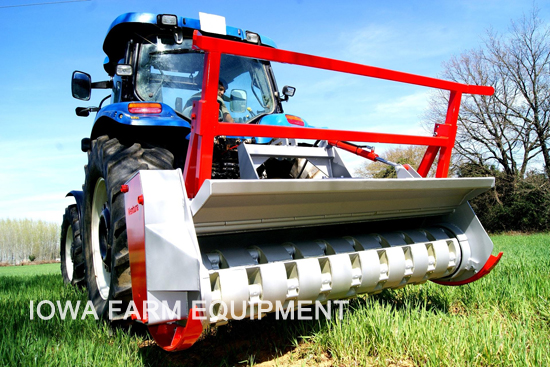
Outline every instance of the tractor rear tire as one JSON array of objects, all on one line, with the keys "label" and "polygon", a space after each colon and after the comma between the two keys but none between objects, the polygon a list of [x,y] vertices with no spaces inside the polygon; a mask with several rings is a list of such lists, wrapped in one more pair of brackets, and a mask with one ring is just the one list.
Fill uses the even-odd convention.
[{"label": "tractor rear tire", "polygon": [[71,205],[66,208],[61,228],[60,247],[61,271],[63,279],[65,284],[69,284],[77,286],[85,286],[85,267],[82,243],[78,209],[76,205]]},{"label": "tractor rear tire", "polygon": [[[167,149],[156,147],[144,147],[139,143],[123,144],[117,139],[104,135],[92,141],[91,148],[88,152],[88,164],[85,168],[85,174],[83,214],[83,235],[87,285],[89,298],[93,303],[97,315],[114,322],[123,321],[123,316],[132,298],[131,283],[126,227],[124,197],[119,189],[137,170],[160,169],[173,169],[174,156]],[[109,301],[114,309],[120,309],[115,313],[109,315]]]}]

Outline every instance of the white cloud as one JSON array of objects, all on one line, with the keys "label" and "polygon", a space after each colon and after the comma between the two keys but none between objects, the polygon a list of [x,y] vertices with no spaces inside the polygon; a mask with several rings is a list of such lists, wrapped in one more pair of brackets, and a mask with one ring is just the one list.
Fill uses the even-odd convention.
[{"label": "white cloud", "polygon": [[428,100],[429,92],[419,92],[401,97],[393,101],[377,104],[375,108],[369,116],[372,120],[381,121],[386,121],[381,128],[399,131],[400,134],[407,134],[426,135],[426,133],[422,128],[420,123],[422,115],[428,106]]},{"label": "white cloud", "polygon": [[460,32],[450,31],[444,23],[434,23],[426,20],[421,23],[407,22],[398,22],[389,20],[379,24],[375,22],[351,32],[341,32],[340,38],[345,59],[350,61],[382,68],[435,77],[440,73],[442,61],[449,59],[451,55],[460,52]]}]

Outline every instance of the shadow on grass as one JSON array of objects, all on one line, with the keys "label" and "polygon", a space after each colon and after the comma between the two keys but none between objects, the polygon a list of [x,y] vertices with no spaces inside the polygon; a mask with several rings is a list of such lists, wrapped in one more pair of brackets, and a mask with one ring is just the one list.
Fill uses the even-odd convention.
[{"label": "shadow on grass", "polygon": [[[449,296],[449,293],[441,289],[437,289],[439,286],[434,287],[429,284],[419,286],[410,286],[397,290],[384,290],[379,294],[369,297],[371,301],[375,301],[382,306],[388,306],[397,311],[406,310],[422,310],[433,313],[455,313],[456,304],[464,301],[463,297],[467,298],[467,293],[463,292],[460,298]],[[357,299],[358,303],[366,304],[366,298],[362,297]]]},{"label": "shadow on grass", "polygon": [[[285,365],[285,360],[277,361],[278,358],[290,352],[296,353],[295,358],[301,358],[299,344],[325,330],[328,323],[324,317],[319,320],[277,320],[274,314],[269,314],[260,320],[245,320],[229,322],[229,324],[213,329],[188,350],[173,353],[165,352],[148,337],[140,350],[145,365],[200,366],[228,366],[257,364],[271,361],[278,365]],[[373,302],[381,306],[389,306],[393,310],[408,310],[408,312],[419,312],[423,310],[435,313],[454,313],[447,297],[442,292],[431,292],[425,289],[417,289],[412,291],[386,291],[374,296],[352,299],[345,309],[345,317],[351,316],[360,309],[373,307]],[[333,309],[332,319],[338,317]]]},{"label": "shadow on grass", "polygon": [[308,321],[288,320],[277,320],[274,314],[265,315],[261,320],[246,320],[234,321],[227,324],[213,329],[187,350],[173,353],[165,352],[149,338],[144,344],[140,351],[144,364],[152,366],[162,365],[183,366],[219,366],[250,365],[274,360],[283,355],[296,349],[303,337],[308,337],[321,329],[323,323],[315,320]]}]

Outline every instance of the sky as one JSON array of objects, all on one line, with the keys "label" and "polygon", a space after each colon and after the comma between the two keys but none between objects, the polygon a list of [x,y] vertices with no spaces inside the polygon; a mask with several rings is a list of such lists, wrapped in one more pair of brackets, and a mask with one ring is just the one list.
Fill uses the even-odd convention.
[{"label": "sky", "polygon": [[[198,19],[199,11],[224,16],[228,25],[264,34],[274,40],[278,48],[434,77],[442,73],[443,63],[455,55],[482,46],[484,35],[489,28],[505,34],[512,21],[531,11],[533,2],[516,0],[359,1],[309,0],[254,1],[118,0],[0,0],[0,32],[3,40],[0,71],[0,219],[30,219],[61,223],[64,208],[73,202],[65,196],[68,191],[82,189],[87,154],[80,151],[81,139],[89,136],[95,117],[76,117],[75,107],[97,105],[108,92],[94,89],[91,101],[85,102],[71,98],[70,77],[74,69],[92,74],[93,81],[107,80],[107,75],[103,69],[103,41],[110,23],[119,15],[128,12],[166,13]],[[431,89],[287,65],[275,64],[274,69],[279,87],[290,85],[297,88],[295,96],[284,106],[285,112],[296,114],[314,126],[361,131],[374,131],[426,135],[421,126]],[[542,20],[550,19],[549,1],[536,1]],[[347,154],[344,158],[352,171],[361,162]]]}]

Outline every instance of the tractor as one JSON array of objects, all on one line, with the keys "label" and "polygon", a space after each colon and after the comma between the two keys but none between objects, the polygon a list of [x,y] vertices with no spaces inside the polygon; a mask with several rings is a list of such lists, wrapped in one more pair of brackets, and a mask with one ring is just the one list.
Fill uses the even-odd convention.
[{"label": "tractor", "polygon": [[[492,256],[493,244],[467,202],[494,186],[494,178],[447,178],[457,130],[457,120],[462,94],[493,95],[493,87],[469,85],[278,49],[270,37],[226,25],[223,17],[201,13],[198,20],[169,14],[126,13],[113,20],[104,42],[106,81],[93,82],[89,74],[76,70],[72,76],[72,97],[90,101],[92,89],[106,89],[108,94],[98,106],[76,108],[77,116],[96,114],[90,136],[82,139],[81,148],[88,155],[83,188],[67,193],[75,202],[64,211],[61,238],[61,270],[65,283],[86,287],[97,314],[116,323],[142,322],[162,348],[171,351],[189,348],[209,326],[225,324],[231,319],[262,317],[262,313],[335,301],[431,281],[444,285],[463,285],[482,278],[497,264],[502,254]],[[440,89],[450,93],[446,119],[435,126],[432,137],[315,127],[298,116],[285,113],[283,106],[295,93],[295,87],[285,86],[279,91],[271,65],[276,62]],[[394,167],[397,178],[371,179],[353,177],[340,154],[341,150]],[[372,143],[421,145],[427,149],[417,169],[388,161],[375,153]],[[435,177],[426,177],[435,163]]]}]

